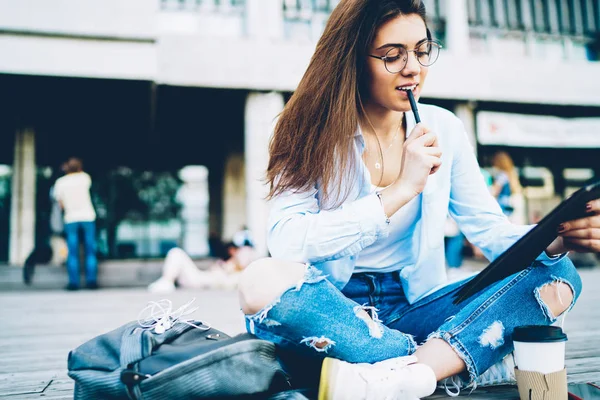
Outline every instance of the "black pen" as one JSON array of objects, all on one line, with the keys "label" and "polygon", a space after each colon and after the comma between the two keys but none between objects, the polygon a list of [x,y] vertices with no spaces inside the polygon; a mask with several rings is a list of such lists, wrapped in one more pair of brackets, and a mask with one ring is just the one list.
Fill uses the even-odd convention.
[{"label": "black pen", "polygon": [[417,107],[417,106],[412,90],[407,90],[407,93],[408,97],[411,107],[413,113],[417,124],[421,122]]}]

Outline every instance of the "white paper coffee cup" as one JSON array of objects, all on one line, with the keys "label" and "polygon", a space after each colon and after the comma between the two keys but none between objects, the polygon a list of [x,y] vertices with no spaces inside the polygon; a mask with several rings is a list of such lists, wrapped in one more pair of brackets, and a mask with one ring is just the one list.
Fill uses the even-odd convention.
[{"label": "white paper coffee cup", "polygon": [[565,367],[565,346],[567,337],[560,327],[550,326],[521,326],[514,328],[513,337],[515,361],[517,368],[522,371],[529,371],[547,374],[563,370]]}]

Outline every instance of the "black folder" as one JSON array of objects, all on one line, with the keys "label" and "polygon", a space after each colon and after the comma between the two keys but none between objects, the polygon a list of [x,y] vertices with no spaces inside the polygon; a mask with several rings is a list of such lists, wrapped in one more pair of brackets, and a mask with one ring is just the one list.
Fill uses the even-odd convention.
[{"label": "black folder", "polygon": [[586,208],[586,203],[600,197],[600,181],[596,181],[581,188],[562,202],[526,234],[498,257],[482,271],[460,289],[455,295],[454,304],[458,304],[490,285],[530,266],[539,254],[543,252],[557,236],[557,229],[560,224],[567,221],[581,218],[587,215]]}]

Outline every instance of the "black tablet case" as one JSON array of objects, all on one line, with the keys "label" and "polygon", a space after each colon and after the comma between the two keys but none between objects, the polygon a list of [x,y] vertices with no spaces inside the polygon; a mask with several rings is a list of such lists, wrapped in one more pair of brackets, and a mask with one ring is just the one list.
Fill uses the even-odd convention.
[{"label": "black tablet case", "polygon": [[600,181],[584,186],[562,202],[554,209],[532,229],[497,258],[487,267],[461,288],[455,295],[454,304],[459,304],[471,296],[492,284],[530,266],[540,253],[547,248],[557,236],[558,226],[563,222],[580,218],[587,216],[586,203],[600,197]]}]

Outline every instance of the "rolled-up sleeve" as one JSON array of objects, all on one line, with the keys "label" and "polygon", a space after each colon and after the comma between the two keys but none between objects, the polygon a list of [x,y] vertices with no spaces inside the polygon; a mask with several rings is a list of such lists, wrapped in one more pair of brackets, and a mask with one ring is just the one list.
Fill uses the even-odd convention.
[{"label": "rolled-up sleeve", "polygon": [[[454,152],[451,176],[450,213],[469,241],[481,249],[488,260],[492,261],[532,229],[536,225],[516,225],[510,222],[503,213],[495,198],[491,194],[483,178],[472,147],[468,141],[461,122],[456,118],[455,133],[453,141],[454,147]],[[535,259],[549,265],[558,262],[564,255],[550,258],[544,251]]]},{"label": "rolled-up sleeve", "polygon": [[358,254],[361,250],[370,245],[380,238],[387,237],[389,233],[387,219],[380,201],[376,194],[371,194],[354,201],[347,201],[337,209],[331,210],[320,210],[316,190],[309,192],[298,193],[286,192],[271,200],[269,221],[268,244],[269,250],[272,256],[299,262],[309,262],[314,263],[328,261]]}]

